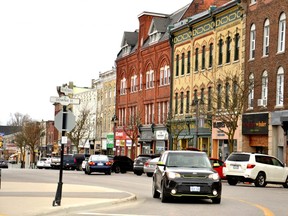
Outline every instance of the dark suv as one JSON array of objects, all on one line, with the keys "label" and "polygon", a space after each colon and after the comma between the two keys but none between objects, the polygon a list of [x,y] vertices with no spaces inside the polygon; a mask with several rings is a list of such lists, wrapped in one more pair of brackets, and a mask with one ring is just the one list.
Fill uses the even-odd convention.
[{"label": "dark suv", "polygon": [[211,199],[213,203],[220,204],[221,201],[222,185],[221,179],[216,171],[212,167],[209,159],[205,152],[193,151],[174,151],[170,150],[162,153],[153,175],[152,192],[153,198],[159,198],[161,194],[161,202],[167,202],[173,198],[184,197],[193,197],[203,199]]},{"label": "dark suv", "polygon": [[116,173],[126,173],[128,171],[133,171],[133,160],[130,158],[126,156],[116,156],[112,158],[114,159],[113,160],[112,171]]},{"label": "dark suv", "polygon": [[149,159],[154,159],[152,158],[160,157],[160,154],[141,154],[137,156],[138,157],[134,159],[133,168],[133,170],[134,174],[139,175],[139,176],[143,174],[144,172],[144,166],[145,162]]}]

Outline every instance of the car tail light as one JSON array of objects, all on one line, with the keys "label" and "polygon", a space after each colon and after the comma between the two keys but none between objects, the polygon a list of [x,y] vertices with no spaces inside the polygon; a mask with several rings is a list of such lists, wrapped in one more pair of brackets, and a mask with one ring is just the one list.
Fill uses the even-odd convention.
[{"label": "car tail light", "polygon": [[255,164],[247,164],[247,169],[253,169],[255,166]]},{"label": "car tail light", "polygon": [[148,167],[146,166],[149,166],[149,162],[145,162],[144,165],[144,166]]},{"label": "car tail light", "polygon": [[226,163],[225,164],[224,162],[223,167],[226,167]]},{"label": "car tail light", "polygon": [[95,162],[91,161],[89,163],[90,167],[91,166],[95,165]]},{"label": "car tail light", "polygon": [[111,166],[113,164],[111,163],[113,162],[109,161],[105,163],[107,166]]}]

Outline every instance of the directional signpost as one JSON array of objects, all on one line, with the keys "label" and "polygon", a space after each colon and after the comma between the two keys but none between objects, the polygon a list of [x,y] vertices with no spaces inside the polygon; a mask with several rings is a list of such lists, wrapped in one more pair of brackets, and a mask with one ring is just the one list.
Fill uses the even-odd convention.
[{"label": "directional signpost", "polygon": [[50,98],[50,102],[55,103],[59,103],[63,105],[63,110],[57,113],[55,117],[54,124],[56,128],[57,128],[59,132],[62,132],[61,145],[61,156],[60,167],[59,180],[57,189],[55,197],[55,199],[53,202],[53,206],[60,206],[61,204],[62,190],[63,163],[64,149],[64,144],[67,144],[67,141],[66,132],[70,132],[75,126],[75,117],[73,113],[69,110],[67,112],[67,106],[71,104],[76,105],[80,104],[80,99],[78,98],[71,98],[66,95],[73,94],[73,90],[66,86],[64,87],[60,87],[60,91],[65,95],[63,96],[57,97],[51,96]]}]

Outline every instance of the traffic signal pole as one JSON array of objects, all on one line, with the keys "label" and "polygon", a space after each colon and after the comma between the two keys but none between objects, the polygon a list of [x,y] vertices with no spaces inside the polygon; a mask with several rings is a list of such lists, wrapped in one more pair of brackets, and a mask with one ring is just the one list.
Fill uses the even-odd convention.
[{"label": "traffic signal pole", "polygon": [[52,205],[55,206],[60,206],[61,204],[62,192],[63,180],[62,182],[63,176],[63,166],[64,148],[64,144],[65,144],[64,140],[66,136],[67,122],[67,107],[65,106],[63,106],[63,112],[62,125],[62,129],[61,146],[61,151],[59,175],[59,180],[57,189],[55,197],[55,200],[54,200]]}]

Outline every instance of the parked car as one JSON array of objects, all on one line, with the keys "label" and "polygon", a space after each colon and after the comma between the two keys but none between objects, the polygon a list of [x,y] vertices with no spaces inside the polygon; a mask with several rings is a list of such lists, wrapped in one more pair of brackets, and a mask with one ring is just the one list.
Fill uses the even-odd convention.
[{"label": "parked car", "polygon": [[254,153],[238,152],[234,152],[229,155],[224,164],[223,172],[226,177],[227,181],[229,185],[235,185],[239,182],[248,182],[253,183],[257,187],[265,187],[269,183],[282,184],[284,188],[288,188],[288,168],[276,157],[264,154]]},{"label": "parked car", "polygon": [[160,156],[160,154],[141,154],[137,156],[134,160],[133,166],[133,170],[134,174],[141,176],[144,172],[144,164],[147,160],[155,158]]},{"label": "parked car", "polygon": [[74,156],[71,154],[65,154],[67,155],[63,155],[63,169],[70,170],[74,170],[78,167],[77,166],[75,162]]},{"label": "parked car", "polygon": [[83,170],[85,173],[86,168],[86,165],[88,161],[89,157],[86,157],[85,160],[82,161],[82,166],[81,164],[82,168],[82,172]]},{"label": "parked car", "polygon": [[216,158],[209,158],[210,161],[213,168],[213,169],[217,171],[221,179],[226,179],[226,178],[223,174],[224,161],[221,160]]},{"label": "parked car", "polygon": [[203,199],[211,199],[213,203],[220,204],[221,200],[222,187],[222,183],[218,173],[213,169],[206,153],[204,152],[181,150],[183,151],[169,150],[162,153],[154,173],[153,175],[152,188],[152,194],[153,198],[159,198],[161,194],[161,202],[169,202],[172,198],[185,197],[191,197]]},{"label": "parked car", "polygon": [[59,169],[60,167],[60,160],[61,160],[60,156],[54,156],[52,157],[51,158],[51,168],[54,169]]},{"label": "parked car", "polygon": [[86,164],[85,173],[86,174],[90,174],[93,172],[97,172],[104,173],[107,175],[111,175],[112,167],[112,163],[109,159],[107,155],[98,154],[96,155],[91,155],[88,160]]},{"label": "parked car", "polygon": [[51,158],[45,157],[43,157],[39,160],[38,160],[36,165],[38,169],[50,169],[51,167]]},{"label": "parked car", "polygon": [[78,153],[80,154],[75,154],[73,155],[74,159],[74,163],[76,164],[76,170],[81,171],[83,170],[82,166],[82,162],[86,159],[84,158],[89,158],[90,155],[88,154],[82,154]]},{"label": "parked car", "polygon": [[113,160],[112,171],[116,173],[126,173],[128,171],[133,171],[133,160],[127,156],[117,156],[113,157]]},{"label": "parked car", "polygon": [[0,168],[8,168],[8,161],[3,159],[0,159]]},{"label": "parked car", "polygon": [[144,168],[143,166],[144,174],[145,172],[148,177],[152,177],[157,165],[158,161],[159,161],[159,157],[155,157],[157,158],[149,159],[144,163]]}]

